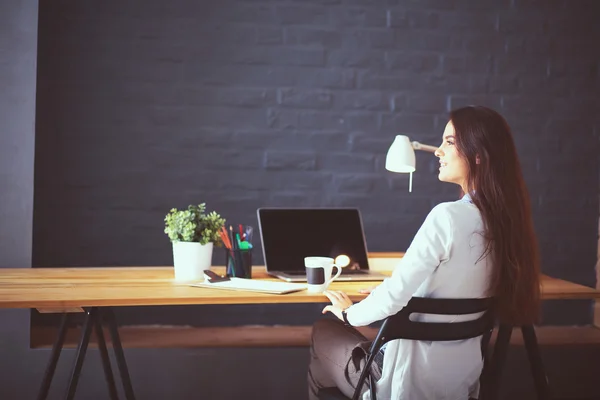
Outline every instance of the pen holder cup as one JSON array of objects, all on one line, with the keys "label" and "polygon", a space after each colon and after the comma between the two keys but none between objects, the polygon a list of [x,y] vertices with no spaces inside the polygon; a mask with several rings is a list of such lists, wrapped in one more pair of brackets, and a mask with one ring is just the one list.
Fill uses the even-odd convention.
[{"label": "pen holder cup", "polygon": [[226,275],[229,277],[248,278],[248,279],[252,278],[252,249],[244,250],[231,250],[225,249],[226,255]]}]

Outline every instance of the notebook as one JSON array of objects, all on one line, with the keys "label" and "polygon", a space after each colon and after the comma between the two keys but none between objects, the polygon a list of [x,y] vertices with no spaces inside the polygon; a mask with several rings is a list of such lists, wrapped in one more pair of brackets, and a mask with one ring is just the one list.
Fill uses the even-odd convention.
[{"label": "notebook", "polygon": [[191,284],[191,286],[198,287],[205,287],[215,289],[248,291],[275,294],[285,294],[304,290],[308,287],[304,284],[272,281],[257,280],[233,277],[226,281],[212,283],[207,281]]},{"label": "notebook", "polygon": [[342,274],[335,280],[342,281],[381,281],[387,276],[369,269],[367,251],[360,212],[357,208],[258,208],[257,213],[265,266],[268,274],[289,282],[301,282],[306,280],[304,257],[317,256],[336,258],[342,255],[346,257],[347,266],[342,269]]}]

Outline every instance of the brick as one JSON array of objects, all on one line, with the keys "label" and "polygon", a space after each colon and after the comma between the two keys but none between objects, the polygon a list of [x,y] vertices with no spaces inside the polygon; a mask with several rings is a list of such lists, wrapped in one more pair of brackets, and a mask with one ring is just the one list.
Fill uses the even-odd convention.
[{"label": "brick", "polygon": [[324,112],[303,112],[298,115],[299,127],[305,129],[341,129],[346,125],[344,117],[340,113]]},{"label": "brick", "polygon": [[207,177],[208,181],[212,183],[213,187],[224,192],[257,190],[262,191],[268,191],[277,188],[288,191],[305,191],[314,190],[319,191],[331,185],[332,179],[332,175],[317,171],[312,171],[293,169],[287,170],[266,170],[256,171],[252,170],[239,174],[230,173],[220,174],[218,179]]},{"label": "brick", "polygon": [[278,90],[278,103],[284,106],[289,107],[301,108],[324,109],[330,108],[333,102],[333,94],[329,91],[306,89],[283,88]]},{"label": "brick", "polygon": [[391,107],[391,111],[397,111],[395,112],[401,111],[408,108],[407,107],[408,102],[407,97],[405,94],[400,94],[398,95],[393,95],[391,101],[390,105]]},{"label": "brick", "polygon": [[501,57],[502,56],[495,57],[495,73],[500,75],[504,74],[537,75],[547,75],[548,63],[546,59],[534,56],[523,56],[519,57],[510,55],[506,55]]},{"label": "brick", "polygon": [[[202,107],[154,107],[149,114],[144,116],[146,110],[138,112],[140,123],[146,122],[153,126],[170,126],[174,129],[183,128],[200,124],[205,127],[234,128],[242,128],[250,124],[257,127],[266,126],[265,119],[265,111],[261,109],[247,108],[233,108],[204,106]],[[133,107],[129,107],[129,112],[135,112]]]},{"label": "brick", "polygon": [[450,2],[455,4],[455,9],[459,12],[466,9],[472,11],[486,11],[490,12],[491,10],[495,11],[510,10],[512,5],[513,0],[488,0],[473,2],[469,0],[453,0]]},{"label": "brick", "polygon": [[504,12],[500,12],[498,16],[498,31],[503,34],[513,34],[513,33],[521,35],[526,34],[544,34],[544,16],[538,13],[515,13],[512,11],[506,11]]},{"label": "brick", "polygon": [[470,105],[480,105],[489,107],[495,110],[500,110],[502,107],[502,97],[498,95],[477,95],[463,96],[459,95],[455,96],[453,94],[450,98],[450,110]]},{"label": "brick", "polygon": [[497,20],[497,16],[487,10],[483,11],[475,12],[460,10],[460,12],[452,12],[444,13],[438,20],[440,29],[452,32],[470,32],[479,35],[492,35],[496,33]]},{"label": "brick", "polygon": [[334,148],[339,149],[350,148],[350,138],[348,133],[340,130],[326,130],[320,129],[318,130],[300,130],[293,132],[293,135],[286,135],[285,140],[285,146],[282,142],[282,147],[289,149],[309,149],[319,151]]},{"label": "brick", "polygon": [[398,28],[427,29],[427,30],[438,29],[440,24],[440,14],[436,12],[415,10],[397,9],[393,9],[389,11],[388,18],[389,18],[388,25],[389,27]]},{"label": "brick", "polygon": [[551,94],[555,96],[562,96],[566,97],[569,96],[572,89],[572,82],[571,80],[558,77],[552,78],[545,76],[529,75],[531,76],[521,76],[518,80],[518,87],[522,93],[526,93]]},{"label": "brick", "polygon": [[444,111],[448,111],[445,97],[436,95],[432,96],[422,95],[416,94],[408,97],[408,100],[406,109],[412,112],[417,113],[438,113]]},{"label": "brick", "polygon": [[256,42],[259,44],[283,44],[283,29],[277,27],[261,26],[256,28]]},{"label": "brick", "polygon": [[203,86],[187,85],[177,88],[171,104],[197,105],[233,106],[254,107],[260,107],[275,104],[276,96],[274,89],[238,88],[207,88]]},{"label": "brick", "polygon": [[393,31],[388,29],[384,29],[368,28],[370,29],[358,28],[360,29],[345,30],[343,31],[342,42],[344,49],[352,51],[360,50],[364,52],[370,49],[393,49],[395,45],[395,36]]},{"label": "brick", "polygon": [[334,176],[334,185],[336,188],[338,193],[368,193],[372,192],[379,182],[384,183],[383,177],[378,174],[338,174]]},{"label": "brick", "polygon": [[267,111],[266,121],[267,119],[267,125],[272,128],[287,129],[293,129],[298,127],[299,123],[298,114],[296,110],[273,108],[269,108]]},{"label": "brick", "polygon": [[390,69],[393,70],[404,71],[418,73],[424,73],[436,71],[440,66],[440,56],[436,54],[416,54],[412,52],[387,52],[387,62]]},{"label": "brick", "polygon": [[525,37],[513,35],[513,36],[505,35],[505,43],[504,48],[507,55],[519,57],[518,56],[528,55],[545,56],[552,53],[556,53],[558,45],[558,41],[554,38],[541,36],[529,36]]},{"label": "brick", "polygon": [[339,4],[343,1],[341,0],[291,0],[298,3],[308,3],[322,5],[335,5]]},{"label": "brick", "polygon": [[516,94],[519,90],[519,80],[518,76],[512,75],[505,75],[501,76],[491,76],[489,79],[489,92],[493,94]]},{"label": "brick", "polygon": [[480,55],[477,56],[469,55],[458,56],[454,55],[444,55],[442,59],[443,66],[443,70],[445,73],[456,74],[481,73],[486,74],[491,74],[493,67],[493,59],[491,55]]},{"label": "brick", "polygon": [[278,151],[274,150],[265,151],[264,164],[265,169],[270,170],[314,170],[316,167],[316,154],[312,152]]},{"label": "brick", "polygon": [[268,47],[249,47],[233,51],[227,50],[223,51],[223,54],[227,54],[227,57],[230,61],[238,63],[279,65],[317,66],[323,66],[325,59],[324,51],[319,49],[307,49],[284,47],[278,47],[270,46]]},{"label": "brick", "polygon": [[272,184],[271,188],[284,188],[288,191],[325,191],[331,186],[333,177],[331,173],[320,171],[302,171],[292,170],[290,171],[277,171],[275,176],[273,176],[271,180]]},{"label": "brick", "polygon": [[297,45],[317,45],[325,47],[328,49],[339,48],[342,42],[342,35],[338,30],[303,27],[299,26],[291,26],[286,28],[286,44]]},{"label": "brick", "polygon": [[504,111],[509,113],[520,114],[544,114],[551,115],[553,112],[552,100],[546,97],[534,96],[503,96],[502,98]]},{"label": "brick", "polygon": [[393,136],[383,138],[379,137],[374,137],[368,134],[353,134],[350,143],[351,143],[350,150],[355,153],[365,153],[382,154],[386,154],[393,141]]},{"label": "brick", "polygon": [[377,118],[376,114],[369,112],[359,112],[361,111],[339,113],[308,111],[299,113],[299,127],[306,129],[339,129],[343,128],[351,130],[374,130],[377,126]]},{"label": "brick", "polygon": [[591,60],[569,59],[570,60],[561,59],[559,60],[551,60],[548,64],[548,75],[554,77],[561,77],[570,75],[577,76],[582,76],[582,75],[591,79],[598,77],[599,65],[598,60]]},{"label": "brick", "polygon": [[321,207],[321,193],[317,191],[309,192],[303,191],[301,192],[275,192],[270,194],[269,200],[265,207]]},{"label": "brick", "polygon": [[395,45],[395,36],[393,32],[388,29],[370,29],[366,31],[357,30],[356,33],[366,35],[368,42],[370,47],[374,49],[393,49]]},{"label": "brick", "polygon": [[437,51],[462,50],[462,43],[459,41],[454,41],[452,35],[445,32],[437,31],[418,31],[410,29],[406,30],[401,29],[397,29],[394,33],[395,48],[404,50],[407,49],[422,51]]},{"label": "brick", "polygon": [[215,18],[231,22],[243,23],[266,24],[275,24],[277,21],[276,16],[272,7],[268,5],[262,5],[239,4],[234,7],[224,7],[216,8],[213,14]]},{"label": "brick", "polygon": [[414,87],[414,80],[411,76],[407,75],[392,74],[384,75],[370,71],[359,72],[357,83],[357,87],[360,89],[375,90],[408,90]]},{"label": "brick", "polygon": [[345,7],[332,13],[331,20],[333,25],[343,27],[385,27],[387,24],[387,19],[386,10],[382,8],[362,7]]},{"label": "brick", "polygon": [[244,129],[239,129],[229,132],[227,136],[223,135],[229,143],[230,146],[232,141],[236,145],[234,146],[244,149],[265,149],[265,143],[268,143],[272,147],[279,148],[282,143],[286,141],[286,131],[271,129],[265,129],[259,130],[246,128]]},{"label": "brick", "polygon": [[333,68],[310,71],[310,72],[304,81],[299,83],[304,83],[309,86],[313,86],[325,88],[338,89],[352,89],[355,85],[355,76],[353,71],[344,69]]},{"label": "brick", "polygon": [[468,53],[475,54],[489,54],[504,53],[506,45],[505,36],[501,36],[497,35],[493,36],[485,35],[470,35],[462,39],[464,48]]},{"label": "brick", "polygon": [[328,15],[327,8],[319,6],[307,5],[278,5],[276,8],[276,13],[279,23],[294,25],[326,25],[328,20]]},{"label": "brick", "polygon": [[375,156],[371,155],[340,153],[331,152],[319,155],[319,163],[318,161],[319,170],[324,171],[338,171],[347,173],[356,172],[365,173],[374,171],[375,161]]},{"label": "brick", "polygon": [[367,68],[373,70],[381,70],[384,66],[384,52],[380,50],[361,50],[339,49],[337,50],[332,50],[328,51],[328,59],[327,64],[331,66],[351,67],[358,68]]},{"label": "brick", "polygon": [[189,80],[195,80],[212,85],[241,85],[267,87],[292,86],[320,88],[347,89],[354,87],[354,71],[336,68],[312,68],[288,66],[271,66],[267,67],[252,65],[221,65],[210,68],[195,68],[189,73],[185,72],[187,68],[192,69],[192,65],[187,65],[184,69],[184,77]]},{"label": "brick", "polygon": [[390,110],[390,102],[387,96],[379,91],[373,91],[369,92],[361,91],[353,91],[344,93],[342,100],[342,107],[346,109],[380,110]]},{"label": "brick", "polygon": [[456,8],[455,0],[442,1],[436,0],[422,0],[414,1],[414,0],[402,5],[408,8],[412,9],[439,10],[452,10]]},{"label": "brick", "polygon": [[409,114],[382,114],[381,127],[381,131],[388,131],[394,134],[402,134],[408,132],[419,132],[428,133],[435,129],[433,117],[429,115]]}]

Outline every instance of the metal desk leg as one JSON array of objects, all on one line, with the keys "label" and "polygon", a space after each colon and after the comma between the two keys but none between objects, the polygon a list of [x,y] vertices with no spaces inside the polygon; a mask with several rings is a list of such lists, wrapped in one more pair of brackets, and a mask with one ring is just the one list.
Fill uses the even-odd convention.
[{"label": "metal desk leg", "polygon": [[95,316],[97,312],[97,309],[94,308],[86,310],[86,316],[79,345],[78,344],[76,359],[73,368],[66,397],[66,399],[71,400],[74,398],[80,373],[85,357],[91,334],[95,320]]},{"label": "metal desk leg", "polygon": [[135,400],[134,394],[126,362],[119,334],[115,316],[113,310],[108,306],[105,310],[105,315],[112,339],[113,347],[122,382],[127,400]]},{"label": "metal desk leg", "polygon": [[98,348],[101,356],[105,377],[109,391],[109,395],[111,400],[118,400],[118,396],[117,392],[114,378],[107,349],[103,331],[102,326],[102,316],[101,309],[96,309],[96,317],[95,330],[98,343]]},{"label": "metal desk leg", "polygon": [[42,400],[46,399],[49,391],[56,367],[65,340],[67,329],[67,325],[69,314],[63,312],[57,337],[53,346],[49,362],[46,369],[37,399]]},{"label": "metal desk leg", "polygon": [[550,396],[547,377],[544,370],[535,332],[533,325],[525,325],[521,327],[522,333],[530,364],[532,375],[537,393],[538,400],[549,400]]}]

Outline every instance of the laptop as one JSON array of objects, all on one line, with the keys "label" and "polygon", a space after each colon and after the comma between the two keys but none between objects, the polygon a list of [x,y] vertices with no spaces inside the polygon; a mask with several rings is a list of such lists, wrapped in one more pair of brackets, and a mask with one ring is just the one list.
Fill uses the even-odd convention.
[{"label": "laptop", "polygon": [[258,208],[257,213],[265,266],[268,274],[289,282],[301,282],[306,280],[304,257],[311,256],[321,256],[334,258],[346,266],[342,268],[342,274],[335,280],[346,281],[382,281],[386,276],[378,272],[369,270],[367,251],[361,216],[357,208]]}]

